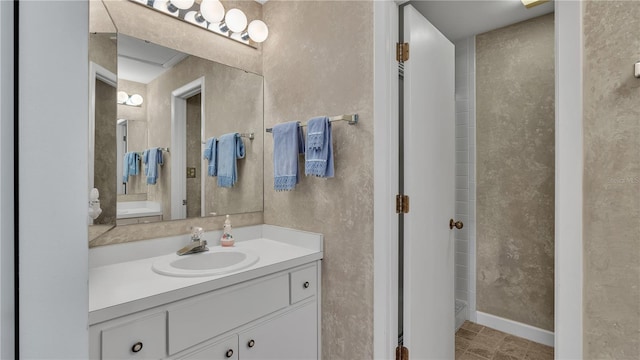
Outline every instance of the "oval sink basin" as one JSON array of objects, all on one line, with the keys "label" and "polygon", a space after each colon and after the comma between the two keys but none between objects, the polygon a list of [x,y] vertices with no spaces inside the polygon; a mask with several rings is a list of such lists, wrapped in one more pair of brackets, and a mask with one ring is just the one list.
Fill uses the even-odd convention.
[{"label": "oval sink basin", "polygon": [[163,258],[153,263],[152,268],[154,272],[164,275],[182,277],[193,277],[219,275],[236,271],[246,268],[256,263],[259,259],[258,255],[246,249],[239,249],[235,248],[215,248],[205,252],[181,256],[176,255]]}]

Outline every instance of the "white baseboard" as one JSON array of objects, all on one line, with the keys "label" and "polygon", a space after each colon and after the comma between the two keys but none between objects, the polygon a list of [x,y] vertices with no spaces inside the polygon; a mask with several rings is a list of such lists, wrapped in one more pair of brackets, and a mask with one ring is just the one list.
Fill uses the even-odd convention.
[{"label": "white baseboard", "polygon": [[478,311],[476,313],[476,323],[485,326],[513,335],[552,347],[554,346],[554,333],[549,331],[518,322],[510,320]]}]

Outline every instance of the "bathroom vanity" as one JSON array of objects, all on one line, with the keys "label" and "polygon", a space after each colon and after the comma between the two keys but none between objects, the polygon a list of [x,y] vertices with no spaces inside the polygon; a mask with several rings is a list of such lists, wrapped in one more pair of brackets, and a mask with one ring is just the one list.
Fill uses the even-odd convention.
[{"label": "bathroom vanity", "polygon": [[[234,234],[237,241],[234,249],[223,249],[210,245],[210,252],[177,257],[174,251],[189,241],[188,236],[144,241],[94,249],[90,255],[90,359],[320,359],[320,297],[322,246],[322,235],[303,232],[265,225],[235,229]],[[196,257],[208,254],[220,254],[223,259],[226,251],[250,253],[259,257],[239,271],[230,266],[230,273],[223,268],[220,274],[199,276],[202,266]],[[182,269],[178,276],[162,274],[153,270],[160,263],[167,272],[166,263],[186,262],[193,271]],[[151,257],[135,259],[133,253],[142,253],[146,249],[153,252]],[[204,234],[210,244],[214,244],[218,231]],[[174,252],[166,254],[169,248]]]}]

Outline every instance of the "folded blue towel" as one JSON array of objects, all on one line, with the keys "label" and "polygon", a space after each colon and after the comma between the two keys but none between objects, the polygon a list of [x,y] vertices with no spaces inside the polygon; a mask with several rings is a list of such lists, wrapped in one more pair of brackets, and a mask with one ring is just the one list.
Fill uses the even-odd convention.
[{"label": "folded blue towel", "polygon": [[229,188],[236,184],[238,180],[237,163],[237,159],[242,159],[245,155],[245,148],[242,139],[238,133],[230,133],[221,136],[218,142],[217,158],[217,180],[218,186],[222,187]]},{"label": "folded blue towel", "polygon": [[[314,146],[308,146],[305,156],[305,175],[314,175],[320,177],[329,178],[334,177],[333,151],[332,140],[331,123],[329,117],[317,117],[309,120],[308,124],[309,132],[313,129],[313,138]],[[321,136],[322,140],[320,146],[317,146],[317,136]],[[320,132],[318,129],[322,129]]]},{"label": "folded blue towel", "polygon": [[209,163],[208,168],[208,176],[217,176],[217,139],[214,137],[208,139],[205,146],[205,150],[203,152],[203,158],[208,160]]},{"label": "folded blue towel", "polygon": [[140,159],[140,155],[136,152],[128,152],[124,154],[123,165],[123,180],[122,178],[123,183],[127,183],[130,176],[138,175],[140,166],[139,163]]},{"label": "folded blue towel", "polygon": [[297,121],[293,121],[274,126],[272,130],[274,145],[273,155],[274,169],[274,189],[278,191],[284,191],[293,190],[299,181],[298,155],[305,152],[304,138],[302,133],[302,129]]},{"label": "folded blue towel", "polygon": [[155,185],[158,177],[158,165],[163,165],[163,157],[162,150],[157,147],[145,150],[143,154],[143,161],[145,165],[145,174],[147,178],[147,184]]},{"label": "folded blue towel", "polygon": [[318,117],[310,120],[307,124],[307,130],[306,145],[308,149],[322,150],[325,133],[325,121],[321,121],[327,117]]}]

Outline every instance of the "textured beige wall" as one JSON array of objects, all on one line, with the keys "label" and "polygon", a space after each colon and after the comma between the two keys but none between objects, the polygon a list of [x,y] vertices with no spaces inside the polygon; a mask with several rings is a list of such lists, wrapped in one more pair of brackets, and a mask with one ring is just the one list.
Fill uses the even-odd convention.
[{"label": "textured beige wall", "polygon": [[305,121],[314,116],[360,113],[360,123],[356,126],[339,123],[333,125],[333,136],[336,178],[329,179],[304,177],[293,192],[277,192],[273,190],[273,140],[269,135],[265,141],[265,223],[324,233],[324,249],[322,295],[322,351],[324,359],[373,359],[373,88],[373,3],[368,1],[269,1],[264,6],[265,21],[270,25],[270,38],[263,45],[265,85],[265,127],[293,120]]},{"label": "textured beige wall", "polygon": [[113,87],[99,80],[95,80],[96,84],[95,91],[95,124],[94,179],[94,187],[98,189],[100,193],[100,200],[102,211],[101,215],[94,220],[94,224],[115,224],[116,214],[116,119],[116,89]]},{"label": "textured beige wall", "polygon": [[640,79],[633,78],[633,64],[640,60],[640,1],[587,1],[584,5],[584,129],[584,290],[584,359],[640,359]]},{"label": "textured beige wall", "polygon": [[115,33],[116,29],[106,9],[102,0],[89,0],[89,33]]},{"label": "textured beige wall", "polygon": [[477,310],[551,331],[554,327],[554,108],[554,18],[551,14],[476,36],[477,171]]},{"label": "textured beige wall", "polygon": [[103,33],[95,34],[91,33],[89,37],[89,60],[100,65],[115,74],[117,74],[117,45],[115,40],[111,39],[117,35],[114,33]]}]

